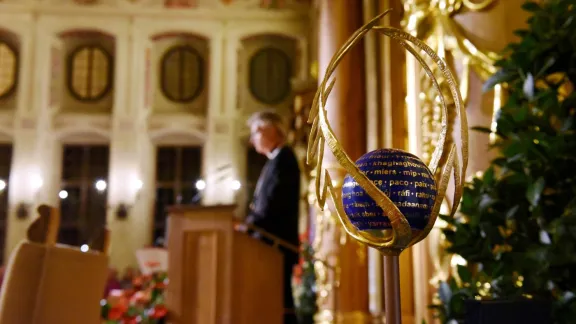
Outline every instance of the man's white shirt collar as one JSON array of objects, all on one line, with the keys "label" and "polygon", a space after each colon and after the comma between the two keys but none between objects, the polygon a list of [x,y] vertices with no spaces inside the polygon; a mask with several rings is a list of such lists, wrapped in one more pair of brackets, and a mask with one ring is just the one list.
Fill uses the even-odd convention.
[{"label": "man's white shirt collar", "polygon": [[281,146],[279,147],[278,147],[268,154],[267,155],[268,159],[272,160],[273,159],[277,156],[282,148]]}]

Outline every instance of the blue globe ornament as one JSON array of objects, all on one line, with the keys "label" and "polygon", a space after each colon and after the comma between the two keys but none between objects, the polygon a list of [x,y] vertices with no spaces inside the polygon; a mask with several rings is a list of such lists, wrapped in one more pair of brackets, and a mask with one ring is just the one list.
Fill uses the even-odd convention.
[{"label": "blue globe ornament", "polygon": [[[428,168],[418,157],[405,151],[394,149],[379,149],[365,154],[355,162],[356,166],[395,204],[407,219],[413,232],[419,232],[425,228],[431,215],[437,193],[434,177]],[[345,178],[342,190],[342,199],[346,215],[354,227],[361,231],[378,232],[392,229],[388,216],[384,212],[354,179],[349,173]]]}]

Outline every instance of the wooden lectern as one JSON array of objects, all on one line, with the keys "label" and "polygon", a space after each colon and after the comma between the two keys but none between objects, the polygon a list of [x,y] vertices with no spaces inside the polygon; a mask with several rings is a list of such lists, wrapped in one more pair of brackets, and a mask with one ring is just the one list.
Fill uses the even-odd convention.
[{"label": "wooden lectern", "polygon": [[167,247],[169,252],[168,271],[169,283],[166,292],[166,302],[169,312],[169,324],[281,324],[283,320],[283,257],[279,250],[247,235],[234,230],[233,206],[179,206],[169,208],[167,239]]}]

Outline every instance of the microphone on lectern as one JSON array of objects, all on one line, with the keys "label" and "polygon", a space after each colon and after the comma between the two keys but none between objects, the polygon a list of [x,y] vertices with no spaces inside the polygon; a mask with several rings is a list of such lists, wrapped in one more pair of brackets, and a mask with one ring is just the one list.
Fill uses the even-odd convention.
[{"label": "microphone on lectern", "polygon": [[[216,176],[214,183],[219,183],[225,180],[229,176],[225,172],[232,169],[232,164],[228,163],[220,166],[215,169],[215,170],[211,172],[211,177],[205,175],[204,179],[207,179]],[[197,180],[195,185],[198,190],[196,194],[191,200],[191,204],[198,204],[202,198],[204,190],[205,190],[206,184],[205,180]]]}]

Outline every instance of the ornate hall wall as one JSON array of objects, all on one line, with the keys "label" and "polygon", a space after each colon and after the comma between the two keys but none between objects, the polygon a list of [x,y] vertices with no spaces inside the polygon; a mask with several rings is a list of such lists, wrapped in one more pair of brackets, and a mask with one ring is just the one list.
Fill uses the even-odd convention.
[{"label": "ornate hall wall", "polygon": [[[11,170],[3,180],[8,188],[1,193],[9,211],[0,222],[6,256],[22,238],[32,217],[24,215],[41,202],[57,206],[74,195],[62,166],[66,161],[65,146],[106,146],[103,176],[107,184],[99,189],[104,217],[112,235],[111,264],[121,268],[135,263],[134,250],[153,243],[160,186],[156,169],[171,168],[157,161],[158,148],[176,148],[180,158],[185,147],[193,147],[199,173],[187,185],[198,179],[205,181],[204,204],[241,202],[250,192],[251,164],[255,164],[246,146],[248,130],[243,123],[249,114],[264,107],[272,107],[286,115],[292,114],[293,92],[287,95],[281,88],[268,89],[263,95],[253,88],[263,84],[303,84],[310,81],[310,65],[317,66],[320,78],[335,51],[355,30],[378,13],[390,8],[395,9],[382,23],[404,29],[423,40],[445,57],[459,78],[471,126],[490,126],[502,92],[481,94],[481,84],[493,70],[492,65],[498,51],[514,38],[512,31],[522,26],[526,17],[520,10],[521,0],[72,0],[1,0],[0,5],[0,147],[11,147]],[[370,150],[383,147],[403,148],[420,156],[426,163],[434,146],[439,117],[435,93],[415,60],[408,58],[400,46],[375,34],[369,34],[341,65],[329,106],[329,118],[335,133],[353,159]],[[320,322],[364,323],[383,314],[382,259],[378,254],[349,240],[330,210],[319,212],[312,195],[308,195],[312,226],[317,262]],[[441,222],[426,240],[401,256],[402,313],[406,323],[420,323],[421,319],[432,320],[426,306],[432,302],[436,281],[447,277],[457,258],[449,259],[442,252]],[[469,175],[485,168],[490,158],[486,152],[489,136],[471,132]],[[257,76],[258,66],[266,67],[272,59],[284,60],[281,82]],[[163,82],[186,61],[197,72],[175,78],[177,83]],[[343,173],[329,156],[325,162],[337,184],[342,181]],[[250,63],[259,55],[264,58],[260,65]],[[185,91],[181,83],[193,87]]]},{"label": "ornate hall wall", "polygon": [[[90,193],[96,187],[101,215],[100,226],[105,222],[111,231],[111,263],[120,268],[135,264],[134,250],[151,244],[155,235],[157,220],[160,184],[156,174],[173,168],[172,162],[156,161],[157,147],[179,152],[180,170],[193,163],[198,179],[179,180],[178,186],[194,190],[194,181],[201,179],[206,183],[202,198],[204,204],[231,203],[239,200],[247,186],[247,130],[244,123],[248,115],[266,106],[289,115],[292,107],[291,81],[308,78],[309,71],[309,1],[211,0],[0,0],[0,82],[9,90],[0,97],[0,131],[2,144],[11,147],[11,169],[4,193],[9,212],[2,222],[5,238],[4,254],[8,254],[22,238],[37,204],[46,203],[58,206],[65,202],[78,201],[62,207],[63,226],[74,229],[89,227],[93,220],[70,218],[68,209],[80,204],[63,165],[75,157],[65,155],[67,146],[98,146],[101,154],[91,149],[93,162],[98,164],[104,184],[88,183]],[[262,73],[272,61],[281,63],[273,83]],[[95,210],[95,206],[83,204],[84,211]],[[270,83],[280,84],[284,87],[266,88]],[[169,202],[180,202],[177,196]]]}]

